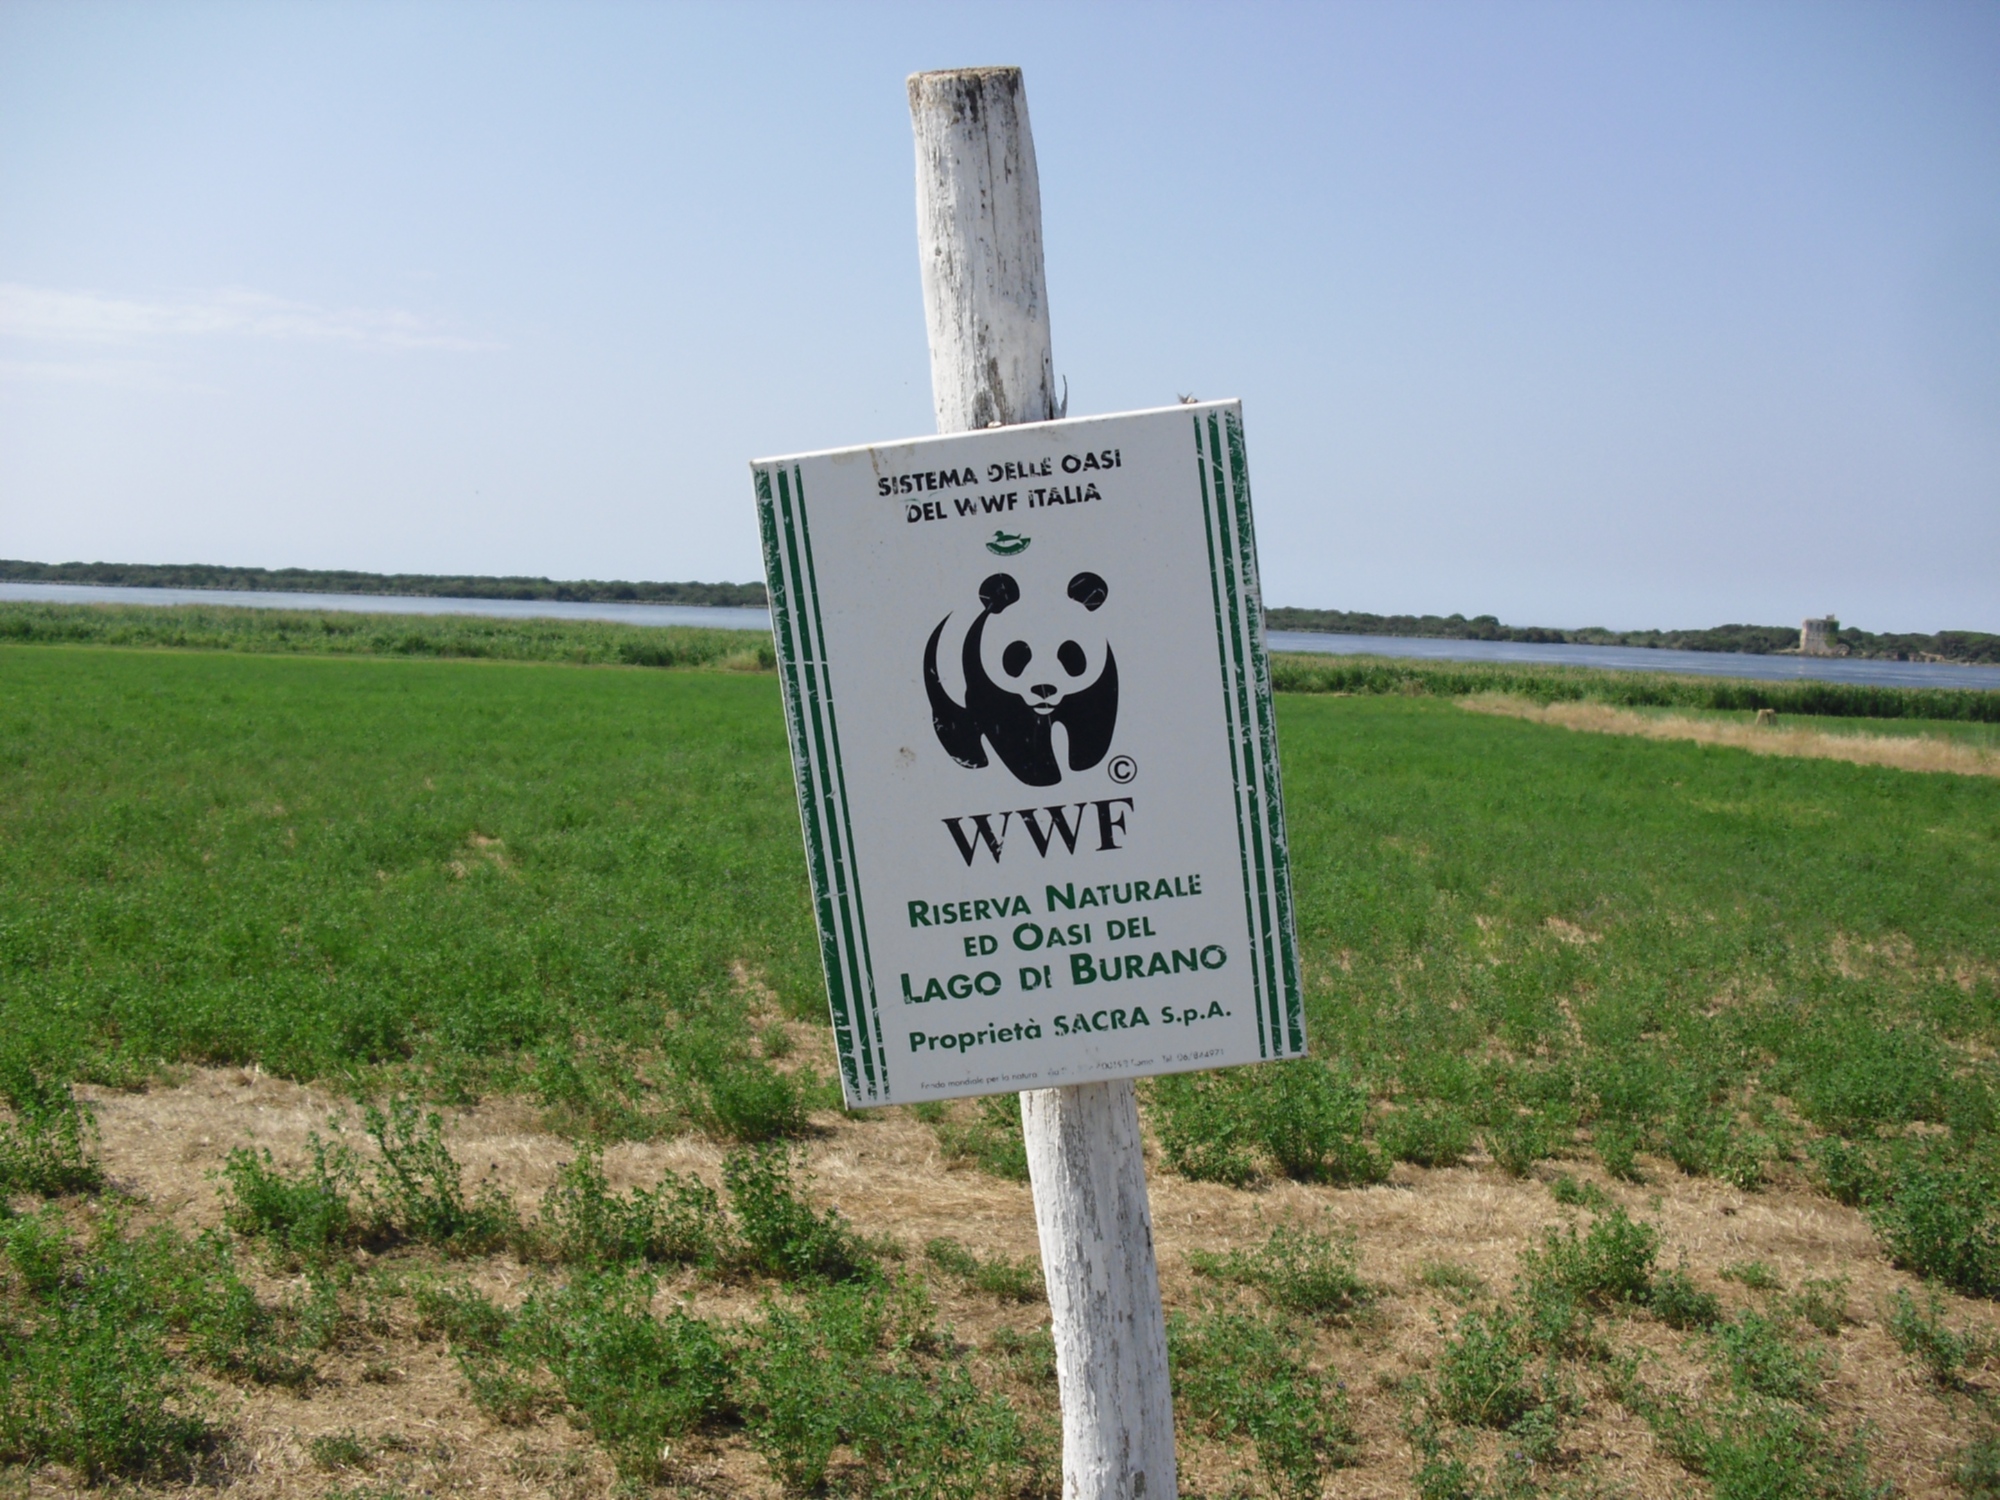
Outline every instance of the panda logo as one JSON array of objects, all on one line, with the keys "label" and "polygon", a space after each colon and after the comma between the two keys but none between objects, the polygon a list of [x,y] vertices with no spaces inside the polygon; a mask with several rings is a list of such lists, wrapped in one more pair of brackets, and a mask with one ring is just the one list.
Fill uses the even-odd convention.
[{"label": "panda logo", "polygon": [[1118,704],[1118,674],[1113,650],[1089,618],[1106,602],[1109,587],[1099,575],[1085,570],[1070,578],[1064,598],[1024,606],[1021,585],[1008,573],[994,573],[981,583],[978,593],[984,608],[967,631],[961,651],[966,703],[956,703],[939,677],[936,654],[950,614],[933,629],[924,652],[924,674],[935,730],[942,747],[961,766],[980,769],[988,765],[987,744],[1017,779],[1030,786],[1051,786],[1062,779],[1052,731],[1059,723],[1066,731],[1068,768],[1085,772],[1103,760],[1113,736]]}]

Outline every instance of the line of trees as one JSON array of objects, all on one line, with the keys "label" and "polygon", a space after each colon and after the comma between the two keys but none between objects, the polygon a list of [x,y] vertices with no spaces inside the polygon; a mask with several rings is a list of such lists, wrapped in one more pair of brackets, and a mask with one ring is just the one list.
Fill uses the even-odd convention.
[{"label": "line of trees", "polygon": [[381,574],[342,570],[241,567],[195,564],[158,565],[72,562],[53,564],[0,559],[0,581],[245,591],[264,591],[590,602],[620,602],[763,608],[767,601],[763,583],[641,582],[457,575]]},{"label": "line of trees", "polygon": [[[116,586],[589,602],[626,602],[731,607],[765,607],[768,598],[763,583],[646,582],[457,575],[381,574],[341,570],[240,567],[200,564],[41,563],[0,559],[0,581],[88,584]],[[1491,615],[1384,615],[1365,612],[1281,607],[1267,610],[1267,627],[1276,630],[1426,638],[1620,646],[1756,654],[1796,651],[1800,639],[1798,627],[1733,624],[1694,630],[1611,631],[1600,627],[1565,629],[1506,625]],[[2000,664],[2000,635],[1978,632],[1878,633],[1838,626],[1836,642],[1854,657]]]},{"label": "line of trees", "polygon": [[[1563,629],[1504,625],[1494,616],[1381,615],[1368,612],[1282,608],[1267,609],[1267,628],[1278,630],[1425,638],[1619,646],[1755,654],[1773,654],[1798,650],[1799,627],[1734,624],[1691,630],[1614,631],[1598,627]],[[1945,631],[1932,634],[1871,632],[1841,625],[1836,631],[1837,643],[1852,657],[2000,664],[2000,635],[1968,631]]]}]

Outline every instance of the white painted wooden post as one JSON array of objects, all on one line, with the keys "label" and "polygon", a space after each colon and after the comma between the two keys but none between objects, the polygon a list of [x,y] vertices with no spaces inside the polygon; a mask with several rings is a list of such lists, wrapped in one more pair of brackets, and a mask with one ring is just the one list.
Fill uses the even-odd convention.
[{"label": "white painted wooden post", "polygon": [[[1123,1080],[1027,1092],[1019,1096],[1054,1336],[1062,1415],[1065,1500],[1173,1500],[1177,1490],[1171,1392],[1134,1083]],[[937,427],[942,434],[1053,418],[1057,413],[1044,274],[1038,179],[1021,72],[1013,67],[918,73],[907,82],[916,146],[918,229]]]}]

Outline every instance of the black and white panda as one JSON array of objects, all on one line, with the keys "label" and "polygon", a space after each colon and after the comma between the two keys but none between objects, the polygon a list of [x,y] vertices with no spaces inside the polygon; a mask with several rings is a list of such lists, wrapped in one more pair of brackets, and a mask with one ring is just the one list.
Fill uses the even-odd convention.
[{"label": "black and white panda", "polygon": [[983,610],[966,633],[961,656],[967,697],[963,707],[953,700],[937,671],[937,652],[949,615],[932,631],[924,655],[924,674],[936,733],[944,749],[961,765],[974,769],[987,766],[986,744],[1021,782],[1034,786],[1054,785],[1062,779],[1051,730],[1058,723],[1066,728],[1068,769],[1086,771],[1105,758],[1114,732],[1118,701],[1118,674],[1113,650],[1093,618],[1109,596],[1102,577],[1087,571],[1072,576],[1063,595],[1024,601],[1020,583],[1009,573],[990,574],[978,588]]}]

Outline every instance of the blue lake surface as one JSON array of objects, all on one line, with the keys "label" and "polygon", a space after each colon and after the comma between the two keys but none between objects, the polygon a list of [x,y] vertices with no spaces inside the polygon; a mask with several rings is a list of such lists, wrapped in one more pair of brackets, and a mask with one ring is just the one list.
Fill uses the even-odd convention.
[{"label": "blue lake surface", "polygon": [[[1271,650],[1334,655],[1362,654],[1424,659],[1576,666],[1776,680],[1806,679],[1890,686],[2000,689],[2000,667],[1835,658],[1809,658],[1603,646],[1454,640],[1274,631],[1267,636]],[[765,609],[615,603],[188,589],[0,582],[0,600],[153,605],[198,604],[238,607],[436,615],[463,614],[507,618],[551,618],[769,631],[770,619]]]},{"label": "blue lake surface", "polygon": [[191,604],[231,607],[427,615],[471,615],[506,618],[546,618],[611,621],[637,625],[669,625],[770,631],[770,617],[766,609],[615,603],[269,591],[253,591],[0,582],[0,599],[60,603],[109,603],[153,606]]}]

